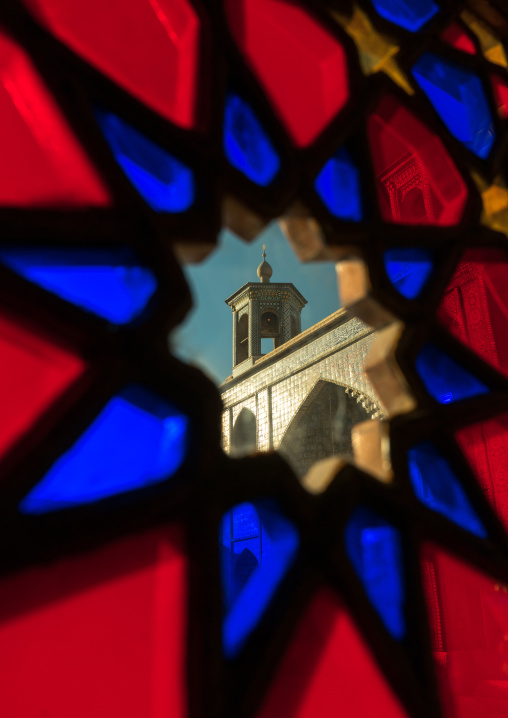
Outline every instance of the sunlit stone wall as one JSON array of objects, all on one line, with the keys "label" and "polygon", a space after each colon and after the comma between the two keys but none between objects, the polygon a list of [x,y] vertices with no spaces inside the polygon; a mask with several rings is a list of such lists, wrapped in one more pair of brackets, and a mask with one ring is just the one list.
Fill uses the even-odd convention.
[{"label": "sunlit stone wall", "polygon": [[[246,418],[246,413],[240,414],[245,407],[255,418],[255,442],[257,450],[288,449],[291,442],[286,434],[302,422],[303,414],[323,403],[323,395],[313,403],[322,388],[329,389],[329,383],[337,387],[338,408],[332,421],[337,429],[337,422],[349,426],[362,418],[383,416],[383,411],[361,368],[375,336],[374,331],[358,319],[350,317],[344,310],[339,310],[322,321],[258,360],[252,368],[235,379],[231,377],[220,386],[224,406],[223,421],[223,448],[228,452],[241,451],[238,441],[238,422]],[[321,458],[322,452],[331,453],[322,443],[314,441],[307,449],[308,458]],[[299,441],[311,441],[308,426],[304,436],[300,430]],[[323,420],[320,425],[322,432],[327,433],[328,425]]]}]

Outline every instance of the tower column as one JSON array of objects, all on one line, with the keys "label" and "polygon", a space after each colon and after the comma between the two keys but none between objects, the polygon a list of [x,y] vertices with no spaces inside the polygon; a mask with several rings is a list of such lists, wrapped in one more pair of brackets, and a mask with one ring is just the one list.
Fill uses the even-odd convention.
[{"label": "tower column", "polygon": [[237,329],[238,315],[236,310],[233,310],[233,342],[232,346],[233,350],[233,366],[237,365]]},{"label": "tower column", "polygon": [[249,299],[249,356],[259,356],[261,353],[261,342],[259,320],[259,302],[254,299]]}]

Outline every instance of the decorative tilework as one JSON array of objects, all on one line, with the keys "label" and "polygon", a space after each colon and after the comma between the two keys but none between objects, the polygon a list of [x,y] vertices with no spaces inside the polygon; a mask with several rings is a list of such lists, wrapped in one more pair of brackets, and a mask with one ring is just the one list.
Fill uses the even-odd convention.
[{"label": "decorative tilework", "polygon": [[283,335],[283,341],[285,342],[291,339],[291,318],[290,303],[283,303],[283,325],[282,329]]},{"label": "decorative tilework", "polygon": [[[353,398],[369,415],[385,416],[374,391],[363,373],[363,364],[375,336],[373,330],[356,318],[350,318],[342,309],[321,323],[292,339],[286,344],[257,361],[254,367],[243,379],[225,383],[220,387],[226,412],[231,406],[234,421],[243,407],[247,406],[257,417],[258,448],[266,451],[270,446],[270,432],[273,437],[273,447],[278,448],[293,418],[319,380],[346,387],[346,395]],[[271,407],[269,403],[269,392],[271,396]],[[321,324],[324,330],[320,332]]]},{"label": "decorative tilework", "polygon": [[233,314],[233,332],[232,355],[232,361],[234,366],[236,362],[237,344],[237,327],[239,319],[238,312],[234,311]]},{"label": "decorative tilework", "polygon": [[222,447],[224,451],[228,452],[230,447],[230,433],[231,429],[230,422],[230,410],[225,410],[222,415]]},{"label": "decorative tilework", "polygon": [[249,356],[259,356],[261,353],[261,342],[259,320],[259,308],[257,300],[253,299],[249,299]]},{"label": "decorative tilework", "polygon": [[[237,322],[246,311],[249,316],[248,352],[246,357],[243,350],[238,357],[238,351],[234,355],[233,364],[234,368],[248,358],[261,356],[261,342],[260,317],[264,310],[271,309],[276,312],[280,320],[280,327],[279,332],[274,338],[274,344],[276,348],[292,338],[295,334],[296,325],[291,323],[291,313],[299,314],[306,303],[305,299],[291,283],[258,283],[248,282],[230,297],[226,301],[233,311],[233,315],[237,314]],[[244,371],[253,364],[249,364],[240,371]],[[234,347],[236,347],[236,337],[234,337]]]},{"label": "decorative tilework", "polygon": [[257,431],[258,451],[267,451],[270,449],[269,402],[269,393],[268,389],[264,389],[256,394],[257,404]]}]

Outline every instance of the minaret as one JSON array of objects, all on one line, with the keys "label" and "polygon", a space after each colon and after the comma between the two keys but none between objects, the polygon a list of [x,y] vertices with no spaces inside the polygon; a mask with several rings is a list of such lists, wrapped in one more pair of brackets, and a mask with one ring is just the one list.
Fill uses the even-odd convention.
[{"label": "minaret", "polygon": [[266,261],[266,246],[263,245],[263,260],[257,269],[258,282],[248,282],[226,300],[226,304],[231,307],[233,314],[233,377],[237,376],[253,366],[256,360],[261,357],[261,338],[272,338],[275,349],[301,332],[301,311],[307,302],[292,283],[274,283],[270,282],[273,272],[272,266]]},{"label": "minaret", "polygon": [[272,267],[266,260],[266,245],[263,245],[263,252],[262,254],[263,260],[257,269],[257,275],[260,279],[260,283],[270,283],[270,279],[273,273]]}]

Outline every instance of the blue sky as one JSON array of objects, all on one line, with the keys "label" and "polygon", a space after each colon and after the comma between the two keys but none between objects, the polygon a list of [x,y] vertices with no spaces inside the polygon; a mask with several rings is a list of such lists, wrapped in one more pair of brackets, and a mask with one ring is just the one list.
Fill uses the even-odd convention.
[{"label": "blue sky", "polygon": [[273,268],[272,282],[292,282],[309,302],[302,311],[302,331],[313,325],[339,308],[336,274],[333,262],[318,262],[304,265],[297,259],[278,226],[275,222],[251,243],[246,243],[228,231],[223,231],[220,236],[218,249],[201,264],[189,265],[184,268],[194,299],[195,307],[188,315],[185,321],[171,336],[171,343],[174,353],[179,357],[202,368],[216,383],[220,383],[232,372],[232,312],[224,301],[247,281],[259,281],[256,271],[262,259],[262,245],[266,244],[267,259]]}]

